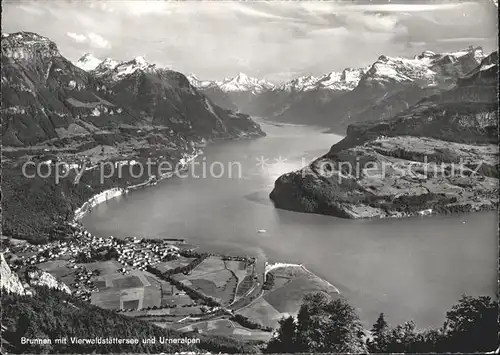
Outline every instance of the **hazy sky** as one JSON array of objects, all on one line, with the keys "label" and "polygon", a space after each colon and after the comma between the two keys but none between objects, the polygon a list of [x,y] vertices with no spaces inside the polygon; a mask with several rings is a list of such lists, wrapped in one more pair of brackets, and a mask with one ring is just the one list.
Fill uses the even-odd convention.
[{"label": "hazy sky", "polygon": [[427,49],[437,52],[464,48],[470,45],[481,45],[488,53],[497,48],[497,11],[492,1],[484,0],[470,1],[375,0],[357,1],[202,1],[173,2],[150,0],[71,1],[55,0],[3,0],[2,32],[31,31],[46,36],[55,41],[63,54],[71,60],[77,60],[84,52],[91,52],[99,58],[111,57],[118,60],[128,60],[139,55],[144,56],[149,62],[171,67],[184,73],[194,73],[202,79],[221,79],[242,72],[252,76],[265,77],[274,82],[308,74],[316,75],[348,67],[363,67],[373,62],[382,54],[393,56],[412,56]]}]

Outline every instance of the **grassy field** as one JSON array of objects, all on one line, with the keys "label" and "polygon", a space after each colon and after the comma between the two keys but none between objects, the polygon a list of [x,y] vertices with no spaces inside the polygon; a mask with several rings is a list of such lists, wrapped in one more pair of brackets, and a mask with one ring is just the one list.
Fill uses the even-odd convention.
[{"label": "grassy field", "polygon": [[247,262],[243,261],[231,260],[228,260],[224,261],[226,269],[231,270],[237,278],[238,280],[238,285],[241,283],[247,274]]},{"label": "grassy field", "polygon": [[202,262],[194,269],[189,274],[189,279],[199,278],[199,276],[209,273],[211,273],[222,270],[225,270],[225,266],[224,262],[220,257],[214,256],[210,256]]},{"label": "grassy field", "polygon": [[[323,292],[332,296],[338,296],[337,290],[327,282],[312,273],[301,267],[288,267],[284,268],[279,268],[271,271],[276,279],[280,280],[279,283],[263,296],[266,301],[280,313],[286,313],[295,314],[298,310],[302,302],[304,295],[314,292]],[[289,281],[286,282],[287,277]]]},{"label": "grassy field", "polygon": [[74,270],[73,268],[69,266],[69,262],[65,260],[53,260],[55,261],[50,261],[38,264],[37,265],[38,268],[51,274],[57,278],[62,278],[70,274],[74,274]]},{"label": "grassy field", "polygon": [[89,265],[89,269],[98,270],[102,273],[92,279],[100,292],[93,292],[91,296],[91,303],[100,307],[110,309],[138,309],[152,307],[160,307],[162,299],[162,285],[149,274],[145,272],[137,270],[132,270],[129,274],[125,275],[117,271],[123,266],[115,261],[109,261],[105,262],[100,262],[84,265]]},{"label": "grassy field", "polygon": [[113,279],[113,287],[120,289],[125,289],[129,288],[142,287],[144,286],[143,282],[136,276],[128,276],[126,277]]},{"label": "grassy field", "polygon": [[241,283],[238,285],[236,295],[237,298],[241,297],[244,295],[251,289],[254,284],[254,279],[252,275],[249,275],[245,276]]},{"label": "grassy field", "polygon": [[191,263],[196,258],[188,258],[181,256],[177,259],[173,260],[159,263],[155,265],[155,269],[156,268],[162,272],[165,272],[172,269],[185,266]]},{"label": "grassy field", "polygon": [[271,338],[272,334],[271,332],[257,331],[245,328],[227,319],[218,319],[218,320],[199,322],[180,329],[182,331],[188,332],[189,331],[198,331],[198,333],[204,334],[226,336],[242,340],[256,340],[267,341]]},{"label": "grassy field", "polygon": [[280,318],[290,315],[296,315],[302,303],[303,298],[306,294],[314,292],[324,292],[334,297],[339,297],[336,288],[320,278],[299,266],[290,266],[274,269],[270,272],[274,277],[274,284],[272,288],[265,292],[263,296],[259,298],[248,306],[238,311],[237,314],[240,314],[264,326],[276,327]]},{"label": "grassy field", "polygon": [[118,272],[118,269],[122,268],[123,266],[122,264],[115,260],[110,260],[108,261],[101,261],[89,263],[85,264],[85,267],[90,270],[99,270],[101,274],[113,274]]},{"label": "grassy field", "polygon": [[174,315],[184,316],[188,316],[191,314],[201,314],[202,312],[200,307],[198,306],[193,306],[191,307],[182,307],[172,308],[171,310],[171,314]]},{"label": "grassy field", "polygon": [[[234,299],[236,289],[239,281],[232,270],[226,267],[227,263],[218,256],[209,256],[187,275],[179,274],[173,276],[178,280],[197,291],[214,298],[222,304],[230,304]],[[240,274],[242,274],[241,265],[232,262],[231,267],[235,269]]]},{"label": "grassy field", "polygon": [[259,324],[263,326],[269,326],[275,329],[278,325],[278,321],[286,314],[283,314],[278,311],[265,300],[264,298],[260,297],[255,301],[248,306],[237,312],[237,314],[240,314]]}]

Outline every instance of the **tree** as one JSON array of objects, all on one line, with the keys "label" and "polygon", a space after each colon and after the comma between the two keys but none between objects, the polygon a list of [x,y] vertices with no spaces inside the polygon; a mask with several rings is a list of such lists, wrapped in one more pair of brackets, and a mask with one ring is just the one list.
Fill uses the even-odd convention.
[{"label": "tree", "polygon": [[371,329],[372,339],[367,341],[368,350],[372,353],[382,352],[385,347],[387,342],[387,338],[389,330],[389,326],[385,319],[385,314],[381,312],[376,322]]},{"label": "tree", "polygon": [[270,340],[267,347],[266,352],[273,353],[293,353],[297,351],[296,336],[296,328],[295,319],[291,316],[286,318],[282,318],[279,322],[279,327],[275,334],[274,338]]},{"label": "tree", "polygon": [[414,323],[410,321],[391,329],[386,324],[382,314],[372,328],[373,340],[368,342],[368,347],[371,352],[396,353],[448,353],[452,352],[479,353],[495,350],[498,346],[498,333],[499,329],[497,321],[498,309],[498,301],[493,301],[490,297],[484,296],[478,297],[462,296],[461,300],[448,312],[443,326],[437,329],[429,329],[422,331],[417,331]]},{"label": "tree", "polygon": [[383,352],[398,353],[404,353],[415,352],[416,344],[420,342],[420,338],[418,333],[416,331],[416,324],[412,321],[406,321],[403,325],[399,325],[395,327],[392,331],[388,333],[387,343],[385,345],[385,349],[382,349]]},{"label": "tree", "polygon": [[446,321],[444,325],[445,341],[444,347],[450,352],[460,351],[461,352],[481,352],[495,350],[498,346],[498,340],[499,328],[497,320],[498,314],[498,301],[494,301],[488,296],[483,296],[476,298],[469,296],[463,295],[458,304],[454,305],[451,310],[447,312]]},{"label": "tree", "polygon": [[371,330],[374,335],[380,335],[386,332],[388,328],[388,323],[386,322],[384,313],[380,313],[380,314],[376,322],[373,326],[372,330]]},{"label": "tree", "polygon": [[346,352],[353,353],[366,352],[366,347],[363,340],[363,328],[354,308],[347,303],[344,299],[337,299],[333,300],[324,293],[313,293],[306,296],[298,314],[297,337],[297,347],[298,351],[314,352]]}]

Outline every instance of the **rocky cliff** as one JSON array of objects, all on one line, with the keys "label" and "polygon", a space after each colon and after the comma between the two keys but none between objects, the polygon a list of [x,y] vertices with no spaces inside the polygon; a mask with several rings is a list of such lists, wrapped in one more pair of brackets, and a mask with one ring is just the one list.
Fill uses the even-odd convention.
[{"label": "rocky cliff", "polygon": [[71,295],[71,290],[67,285],[60,281],[59,281],[52,275],[35,267],[30,267],[25,271],[24,276],[25,282],[23,283],[17,274],[11,270],[5,259],[4,254],[0,252],[0,287],[3,291],[10,294],[25,295],[33,295],[33,287],[40,286],[61,291]]},{"label": "rocky cliff", "polygon": [[30,295],[32,291],[25,287],[21,281],[16,273],[12,272],[5,259],[3,253],[0,253],[0,287],[2,290],[2,292],[6,292],[10,294],[25,295]]},{"label": "rocky cliff", "polygon": [[[93,70],[87,71],[76,66],[61,55],[55,43],[46,38],[30,32],[2,34],[2,114],[3,118],[2,133],[3,144],[10,146],[25,146],[60,140],[67,137],[90,136],[104,132],[115,132],[122,127],[167,127],[182,135],[194,135],[206,138],[232,138],[242,133],[259,136],[263,134],[259,127],[246,116],[241,115],[236,118],[228,111],[217,106],[192,86],[183,74],[149,64],[141,56],[123,64],[106,59]],[[95,61],[88,57],[78,65],[88,68],[95,65]]]},{"label": "rocky cliff", "polygon": [[472,211],[495,208],[498,204],[498,121],[497,82],[498,58],[494,52],[448,90],[426,98],[395,116],[384,120],[349,125],[347,138],[332,147],[328,153],[303,169],[283,175],[276,182],[270,196],[277,207],[298,211],[332,215],[349,218],[406,216],[410,215],[462,211]]},{"label": "rocky cliff", "polygon": [[62,282],[57,280],[54,276],[48,273],[34,267],[29,269],[25,271],[25,276],[30,286],[44,286],[53,289],[57,290],[62,291],[68,294],[72,294],[71,290],[67,285]]}]

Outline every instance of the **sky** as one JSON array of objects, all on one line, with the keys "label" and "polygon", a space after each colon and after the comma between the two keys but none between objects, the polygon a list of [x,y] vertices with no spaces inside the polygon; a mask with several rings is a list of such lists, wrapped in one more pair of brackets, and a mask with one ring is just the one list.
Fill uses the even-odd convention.
[{"label": "sky", "polygon": [[444,52],[462,49],[471,45],[480,46],[488,53],[498,48],[498,24],[497,9],[491,0],[460,1],[456,0],[440,0],[278,1],[240,1],[80,0],[3,0],[2,32],[31,31],[47,37],[56,42],[62,54],[74,62],[87,51],[102,59],[110,57],[116,60],[129,60],[139,55],[161,67],[169,67],[186,74],[193,73],[202,79],[219,80],[243,72],[250,76],[263,77],[275,83],[303,75],[318,75],[351,67],[364,67],[374,62],[380,55],[413,57],[425,50]]}]

